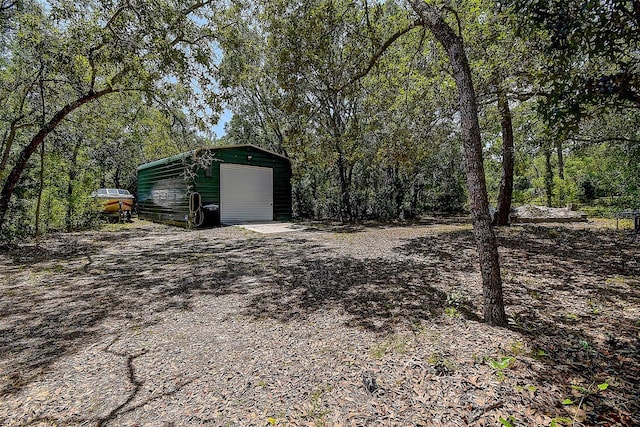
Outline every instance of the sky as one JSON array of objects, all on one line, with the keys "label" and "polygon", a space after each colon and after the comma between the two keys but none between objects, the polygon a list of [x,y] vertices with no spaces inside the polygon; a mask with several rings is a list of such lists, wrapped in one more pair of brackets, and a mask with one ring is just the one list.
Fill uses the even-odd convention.
[{"label": "sky", "polygon": [[229,110],[225,109],[220,116],[219,120],[216,126],[213,127],[213,130],[216,135],[217,138],[221,138],[226,133],[224,129],[225,124],[229,122],[234,114]]}]

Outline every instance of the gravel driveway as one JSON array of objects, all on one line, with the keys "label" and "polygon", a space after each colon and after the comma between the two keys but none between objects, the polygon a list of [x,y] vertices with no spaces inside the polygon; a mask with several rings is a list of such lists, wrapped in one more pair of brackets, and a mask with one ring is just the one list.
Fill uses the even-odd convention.
[{"label": "gravel driveway", "polygon": [[491,328],[480,322],[481,288],[470,224],[455,220],[445,223],[408,226],[339,226],[312,224],[303,230],[264,235],[236,227],[190,231],[140,221],[106,231],[53,235],[41,241],[9,245],[0,249],[0,425],[67,426],[244,426],[499,425],[501,419],[528,425],[594,425],[605,421],[614,426],[638,423],[640,294],[637,244],[612,231],[587,225],[515,227],[500,231],[507,311],[512,320],[510,328]]}]

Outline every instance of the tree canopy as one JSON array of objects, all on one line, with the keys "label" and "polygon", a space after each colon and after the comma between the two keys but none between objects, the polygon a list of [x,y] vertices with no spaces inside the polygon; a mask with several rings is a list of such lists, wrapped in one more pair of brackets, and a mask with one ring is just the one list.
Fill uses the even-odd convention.
[{"label": "tree canopy", "polygon": [[143,95],[140,101],[184,121],[183,126],[203,129],[205,123],[215,119],[215,112],[219,110],[216,67],[214,2],[146,1],[126,1],[120,2],[87,0],[78,2],[58,1],[19,1],[3,4],[3,24],[6,48],[3,60],[0,86],[3,102],[3,161],[0,168],[3,184],[0,200],[0,228],[3,223],[11,197],[31,157],[44,140],[75,110],[104,97],[135,92]]},{"label": "tree canopy", "polygon": [[543,0],[516,0],[504,3],[514,8],[513,19],[519,24],[520,32],[526,36],[545,34],[535,40],[546,57],[541,78],[545,84],[545,96],[541,98],[543,110],[549,120],[561,120],[576,125],[577,121],[591,113],[590,107],[596,106],[619,110],[640,109],[640,3],[636,1],[623,1],[607,2],[587,0],[576,0],[559,2]]},{"label": "tree canopy", "polygon": [[[489,323],[505,324],[500,273],[490,205],[497,202],[496,225],[507,225],[512,204],[578,205],[600,211],[640,207],[640,159],[639,6],[637,1],[605,2],[585,0],[438,1],[298,0],[255,1],[99,0],[66,1],[4,0],[0,3],[0,136],[0,231],[3,237],[88,226],[92,220],[89,194],[99,186],[121,186],[135,192],[137,165],[206,144],[255,144],[292,158],[294,213],[298,218],[357,220],[410,220],[437,213],[472,213],[485,289],[485,317]],[[225,107],[234,112],[225,136],[216,141],[209,130]]]}]

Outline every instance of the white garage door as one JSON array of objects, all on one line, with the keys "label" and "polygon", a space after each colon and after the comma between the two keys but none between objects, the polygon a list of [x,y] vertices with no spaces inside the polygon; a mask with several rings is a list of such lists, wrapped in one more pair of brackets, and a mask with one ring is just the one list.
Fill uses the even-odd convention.
[{"label": "white garage door", "polygon": [[269,168],[223,163],[220,166],[220,219],[222,223],[228,224],[253,221],[273,221],[273,170]]}]

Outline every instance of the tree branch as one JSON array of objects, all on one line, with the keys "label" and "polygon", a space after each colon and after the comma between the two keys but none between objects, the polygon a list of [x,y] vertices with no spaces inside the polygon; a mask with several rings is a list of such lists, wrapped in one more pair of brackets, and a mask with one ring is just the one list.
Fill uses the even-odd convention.
[{"label": "tree branch", "polygon": [[207,0],[209,1],[203,1],[195,3],[187,8],[182,14],[184,18],[185,17],[197,10],[203,7],[211,4],[214,3],[212,0]]},{"label": "tree branch", "polygon": [[445,6],[443,10],[446,10],[453,14],[456,20],[457,25],[458,29],[458,38],[459,36],[462,40],[462,26],[460,18],[458,12],[449,6]]},{"label": "tree branch", "polygon": [[624,142],[628,143],[639,144],[640,140],[636,139],[627,138],[621,137],[605,137],[597,139],[573,137],[568,138],[573,141],[578,142],[597,145],[609,142]]},{"label": "tree branch", "polygon": [[395,33],[385,42],[371,58],[368,64],[364,69],[353,76],[350,81],[338,88],[335,92],[339,92],[367,75],[375,65],[379,59],[394,42],[402,36],[415,28],[423,26],[422,21],[416,20],[407,27]]},{"label": "tree branch", "polygon": [[88,94],[78,98],[65,106],[56,112],[49,121],[45,123],[31,140],[27,146],[21,151],[13,168],[7,178],[0,194],[0,230],[3,224],[6,213],[9,206],[9,202],[14,189],[18,182],[31,156],[45,139],[59,124],[66,116],[78,108],[85,104],[108,94],[118,92],[118,90],[108,87],[100,91]]},{"label": "tree branch", "polygon": [[17,6],[18,2],[19,1],[13,1],[5,3],[3,0],[1,4],[0,2],[0,13],[2,13]]}]

